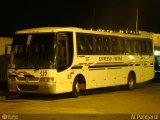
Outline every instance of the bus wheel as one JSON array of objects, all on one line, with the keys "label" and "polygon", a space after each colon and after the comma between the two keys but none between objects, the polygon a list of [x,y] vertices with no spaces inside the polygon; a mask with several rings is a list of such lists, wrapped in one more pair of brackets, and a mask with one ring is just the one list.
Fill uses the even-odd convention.
[{"label": "bus wheel", "polygon": [[72,95],[74,97],[78,97],[80,92],[80,84],[77,80],[79,79],[77,78],[76,78],[73,84]]},{"label": "bus wheel", "polygon": [[134,74],[130,73],[128,76],[128,79],[127,86],[126,86],[128,90],[133,90],[135,87],[136,82],[136,78]]}]

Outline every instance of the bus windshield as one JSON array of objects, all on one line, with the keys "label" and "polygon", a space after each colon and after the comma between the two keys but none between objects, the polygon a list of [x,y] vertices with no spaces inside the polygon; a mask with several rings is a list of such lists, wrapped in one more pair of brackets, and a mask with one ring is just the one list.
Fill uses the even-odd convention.
[{"label": "bus windshield", "polygon": [[19,34],[15,35],[14,39],[13,37],[13,42],[12,46],[10,63],[10,67],[15,68],[34,68],[38,69],[43,68],[47,69],[48,68],[54,68],[55,66],[55,50],[54,39],[55,35],[50,33],[45,33],[43,34],[22,34],[24,35]]}]

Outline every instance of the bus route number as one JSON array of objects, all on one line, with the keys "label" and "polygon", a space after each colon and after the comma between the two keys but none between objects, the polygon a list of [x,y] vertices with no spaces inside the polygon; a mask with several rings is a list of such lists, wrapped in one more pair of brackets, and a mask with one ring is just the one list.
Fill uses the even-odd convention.
[{"label": "bus route number", "polygon": [[47,75],[47,71],[41,71],[40,74],[41,77],[46,77]]}]

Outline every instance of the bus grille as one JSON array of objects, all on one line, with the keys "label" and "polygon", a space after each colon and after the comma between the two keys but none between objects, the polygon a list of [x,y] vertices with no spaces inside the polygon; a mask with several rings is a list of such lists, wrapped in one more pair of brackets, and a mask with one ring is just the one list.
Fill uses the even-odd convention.
[{"label": "bus grille", "polygon": [[33,78],[29,77],[18,77],[17,80],[22,81],[39,81],[39,78],[37,78],[31,77]]},{"label": "bus grille", "polygon": [[38,85],[18,85],[18,88],[22,91],[38,91],[39,88]]}]

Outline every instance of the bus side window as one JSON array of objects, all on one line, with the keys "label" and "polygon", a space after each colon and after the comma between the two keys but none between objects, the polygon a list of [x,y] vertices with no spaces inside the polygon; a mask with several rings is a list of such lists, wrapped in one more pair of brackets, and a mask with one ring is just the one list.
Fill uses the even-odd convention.
[{"label": "bus side window", "polygon": [[141,48],[143,54],[146,54],[147,52],[146,45],[146,41],[141,41],[141,46],[142,50]]},{"label": "bus side window", "polygon": [[146,54],[147,52],[146,45],[146,41],[144,40],[140,40],[136,41],[138,42],[138,47],[137,45],[138,51],[141,55],[142,54]]},{"label": "bus side window", "polygon": [[93,52],[93,41],[92,37],[86,37],[86,51],[88,54],[92,54]]},{"label": "bus side window", "polygon": [[137,46],[136,44],[137,52],[137,53],[141,54],[141,47],[140,40],[137,40]]},{"label": "bus side window", "polygon": [[136,40],[131,40],[131,45],[130,43],[131,47],[131,52],[135,54],[136,52],[137,54],[137,44]]},{"label": "bus side window", "polygon": [[82,36],[77,36],[77,53],[79,54],[83,54],[85,51],[85,38]]},{"label": "bus side window", "polygon": [[118,37],[112,37],[111,42],[112,48],[112,52],[116,54],[123,53],[124,51],[124,47],[123,42],[124,40],[122,38]]},{"label": "bus side window", "polygon": [[96,37],[95,41],[96,43],[96,52],[98,53],[102,53],[103,51],[103,50],[102,46],[103,48],[102,39],[101,37]]},{"label": "bus side window", "polygon": [[119,53],[123,53],[124,51],[124,39],[120,38],[118,40],[118,51]]},{"label": "bus side window", "polygon": [[147,53],[149,54],[153,54],[153,52],[152,41],[146,41],[147,44],[146,45]]},{"label": "bus side window", "polygon": [[131,53],[131,41],[129,39],[125,39],[124,44],[125,52],[127,53]]},{"label": "bus side window", "polygon": [[111,43],[112,48],[112,52],[116,53],[118,50],[118,44],[116,39],[114,38],[112,38],[111,41],[112,45]]},{"label": "bus side window", "polygon": [[104,52],[107,53],[109,53],[110,49],[110,39],[108,38],[103,38],[103,47],[104,45],[103,49],[104,47]]}]

